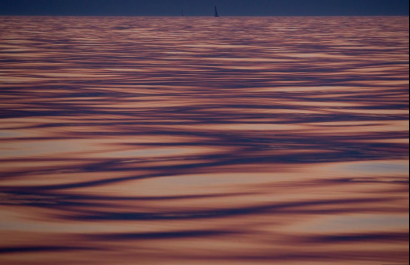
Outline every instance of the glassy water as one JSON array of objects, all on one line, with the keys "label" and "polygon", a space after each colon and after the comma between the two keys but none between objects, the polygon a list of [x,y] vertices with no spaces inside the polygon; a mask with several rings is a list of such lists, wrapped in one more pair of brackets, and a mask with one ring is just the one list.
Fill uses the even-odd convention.
[{"label": "glassy water", "polygon": [[0,264],[11,265],[91,264],[108,265],[242,265],[293,264],[322,265],[408,263],[409,208],[408,135],[409,57],[408,18],[399,17],[387,18],[215,18],[1,17],[0,25]]}]

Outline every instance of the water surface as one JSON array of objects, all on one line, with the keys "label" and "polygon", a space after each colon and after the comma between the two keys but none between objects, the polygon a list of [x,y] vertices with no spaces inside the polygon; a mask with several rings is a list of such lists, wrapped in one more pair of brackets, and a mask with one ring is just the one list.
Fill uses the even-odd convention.
[{"label": "water surface", "polygon": [[93,264],[106,265],[265,265],[269,264],[346,265],[408,264],[409,206],[408,122],[409,118],[408,17],[325,18],[210,18],[26,17],[0,17],[0,262],[9,265]]}]

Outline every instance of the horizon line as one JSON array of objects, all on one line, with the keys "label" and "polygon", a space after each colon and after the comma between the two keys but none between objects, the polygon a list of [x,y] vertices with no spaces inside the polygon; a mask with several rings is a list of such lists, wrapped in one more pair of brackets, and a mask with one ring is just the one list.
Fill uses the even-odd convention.
[{"label": "horizon line", "polygon": [[[215,17],[210,15],[187,15],[183,16],[179,15],[60,15],[38,14],[25,15],[21,14],[0,14],[0,17],[182,17],[180,18],[187,17]],[[401,14],[393,15],[373,15],[368,15],[230,15],[222,16],[219,18],[240,17],[410,17],[410,15],[399,15]]]}]

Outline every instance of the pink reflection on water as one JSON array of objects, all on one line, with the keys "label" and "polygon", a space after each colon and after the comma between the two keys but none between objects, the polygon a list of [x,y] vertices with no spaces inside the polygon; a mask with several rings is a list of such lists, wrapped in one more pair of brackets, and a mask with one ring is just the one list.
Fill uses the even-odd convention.
[{"label": "pink reflection on water", "polygon": [[357,264],[408,263],[408,208],[408,143],[408,18],[225,18],[218,20],[206,18],[84,18],[2,17],[0,23],[0,173],[0,262],[6,264],[144,264],[200,264]]}]

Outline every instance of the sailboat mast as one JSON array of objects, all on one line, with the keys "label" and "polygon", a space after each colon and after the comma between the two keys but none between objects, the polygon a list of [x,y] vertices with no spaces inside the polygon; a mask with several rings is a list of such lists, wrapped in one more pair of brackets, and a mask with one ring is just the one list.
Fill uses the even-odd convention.
[{"label": "sailboat mast", "polygon": [[215,4],[215,17],[219,17],[217,6]]}]

